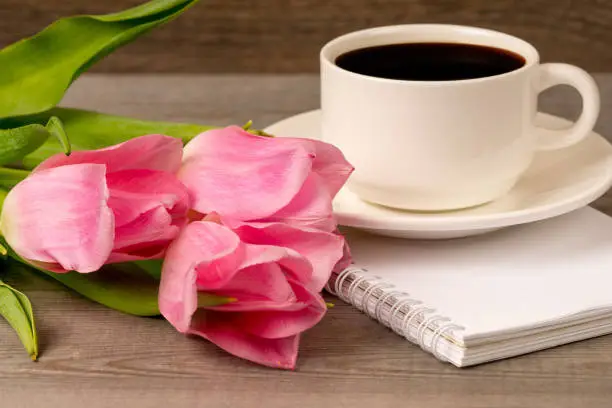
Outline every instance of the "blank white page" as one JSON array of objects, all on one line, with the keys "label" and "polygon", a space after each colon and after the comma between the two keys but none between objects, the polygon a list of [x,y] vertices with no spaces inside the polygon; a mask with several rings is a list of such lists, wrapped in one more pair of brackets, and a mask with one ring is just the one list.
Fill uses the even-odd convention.
[{"label": "blank white page", "polygon": [[581,318],[578,314],[612,313],[612,218],[592,208],[587,207],[566,215],[532,224],[514,227],[475,237],[441,241],[416,241],[388,238],[364,234],[347,234],[356,266],[367,268],[370,272],[436,309],[436,313],[448,317],[455,323],[464,326],[463,339],[468,345],[471,340],[509,334],[513,332]]}]

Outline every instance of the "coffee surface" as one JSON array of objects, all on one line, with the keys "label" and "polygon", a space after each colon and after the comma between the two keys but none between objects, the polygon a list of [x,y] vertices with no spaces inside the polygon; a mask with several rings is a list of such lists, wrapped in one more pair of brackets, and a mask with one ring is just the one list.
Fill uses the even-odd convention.
[{"label": "coffee surface", "polygon": [[336,65],[346,70],[356,73],[369,76],[389,79],[423,81],[441,81],[462,80],[494,76],[517,70],[526,63],[524,57],[509,50],[479,45],[455,43],[399,43],[365,48],[353,50],[339,56],[335,61]]}]

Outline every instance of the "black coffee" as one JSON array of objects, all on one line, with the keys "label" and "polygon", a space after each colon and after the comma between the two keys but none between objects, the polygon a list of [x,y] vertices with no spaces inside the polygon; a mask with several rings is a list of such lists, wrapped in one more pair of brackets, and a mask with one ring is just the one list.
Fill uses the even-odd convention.
[{"label": "black coffee", "polygon": [[392,79],[426,81],[443,81],[471,79],[500,75],[517,69],[525,65],[525,58],[511,51],[492,47],[468,44],[452,43],[404,43],[378,46],[354,50],[341,55],[335,59],[336,65],[348,71],[369,76]]}]

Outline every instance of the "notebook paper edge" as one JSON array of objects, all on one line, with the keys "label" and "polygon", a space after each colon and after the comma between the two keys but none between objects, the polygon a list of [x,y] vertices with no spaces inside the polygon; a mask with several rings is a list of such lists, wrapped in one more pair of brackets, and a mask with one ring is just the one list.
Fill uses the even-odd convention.
[{"label": "notebook paper edge", "polygon": [[[464,332],[461,322],[454,322],[445,316],[436,315],[435,305],[426,305],[418,299],[414,299],[393,286],[390,282],[382,280],[364,268],[354,266],[332,277],[327,287],[329,292],[350,304],[436,357],[440,360],[447,361],[459,367],[464,367],[516,356],[589,338],[610,333],[612,329],[603,329],[596,331],[577,331],[572,338],[563,337],[556,339],[552,334],[545,343],[541,341],[524,345],[511,352],[500,350],[499,356],[480,357],[475,361],[470,356],[470,350],[477,350],[483,345],[500,342],[510,342],[524,338],[532,339],[536,336],[553,332],[559,329],[579,330],[578,327],[589,327],[587,323],[580,324],[580,320],[586,317],[588,321],[598,320],[612,311],[612,299],[609,304],[588,310],[582,310],[540,323],[514,327],[510,329],[471,335]],[[409,302],[399,307],[389,306],[391,315],[386,316],[376,304],[371,305],[371,300],[381,296],[389,296],[389,292],[405,295]],[[609,222],[611,218],[593,207],[585,207],[576,211],[585,211]],[[353,274],[354,278],[345,289],[341,280],[343,274]],[[411,313],[409,305],[421,305],[420,312]],[[442,330],[440,323],[446,323],[452,326],[452,330]],[[563,321],[563,325],[553,323]],[[508,332],[517,334],[508,336]],[[525,329],[530,329],[526,336]],[[398,321],[409,325],[398,324]],[[394,313],[401,317],[395,318]],[[371,266],[375,273],[375,266]],[[361,278],[361,282],[354,282]]]}]

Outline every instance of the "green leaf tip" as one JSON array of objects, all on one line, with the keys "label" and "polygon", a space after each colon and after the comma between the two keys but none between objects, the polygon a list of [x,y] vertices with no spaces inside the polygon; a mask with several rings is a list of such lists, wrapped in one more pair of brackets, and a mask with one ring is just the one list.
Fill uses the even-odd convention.
[{"label": "green leaf tip", "polygon": [[0,313],[15,331],[24,347],[28,353],[32,361],[36,361],[38,357],[38,342],[33,312],[31,304],[26,295],[13,288],[0,280]]},{"label": "green leaf tip", "polygon": [[250,119],[246,124],[242,126],[242,129],[246,131],[248,131],[251,127],[253,123],[252,119],[251,121]]},{"label": "green leaf tip", "polygon": [[65,155],[68,156],[71,154],[71,144],[66,134],[62,121],[56,116],[51,116],[46,126],[50,134],[54,136],[58,140],[61,145]]}]

